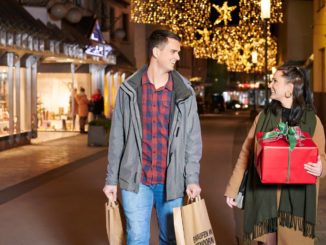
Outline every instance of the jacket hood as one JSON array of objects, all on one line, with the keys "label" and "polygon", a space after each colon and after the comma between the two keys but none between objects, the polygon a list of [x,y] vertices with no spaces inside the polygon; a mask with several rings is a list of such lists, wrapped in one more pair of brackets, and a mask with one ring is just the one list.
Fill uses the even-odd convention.
[{"label": "jacket hood", "polygon": [[[173,90],[175,94],[176,101],[186,99],[192,95],[192,91],[190,87],[190,82],[186,79],[179,73],[177,71],[173,70],[171,73],[173,81]],[[145,69],[147,69],[148,65],[145,65],[131,76],[129,78],[125,80],[123,84],[127,86],[128,88],[129,86],[135,91],[137,91],[140,86],[141,88],[141,83],[142,75]]]}]

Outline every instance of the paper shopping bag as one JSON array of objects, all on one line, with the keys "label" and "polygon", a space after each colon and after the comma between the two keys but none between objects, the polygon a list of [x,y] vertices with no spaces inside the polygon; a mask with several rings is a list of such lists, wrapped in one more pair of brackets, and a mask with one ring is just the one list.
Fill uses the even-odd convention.
[{"label": "paper shopping bag", "polygon": [[109,243],[111,245],[125,245],[126,243],[126,238],[125,229],[122,222],[122,218],[121,215],[119,202],[114,202],[113,200],[109,199],[107,203],[105,204],[106,210],[106,227]]},{"label": "paper shopping bag", "polygon": [[198,245],[202,244],[209,245],[216,245],[215,239],[207,211],[204,199],[197,197],[194,202],[184,206],[175,208],[173,210],[174,226],[177,244],[180,245]]}]

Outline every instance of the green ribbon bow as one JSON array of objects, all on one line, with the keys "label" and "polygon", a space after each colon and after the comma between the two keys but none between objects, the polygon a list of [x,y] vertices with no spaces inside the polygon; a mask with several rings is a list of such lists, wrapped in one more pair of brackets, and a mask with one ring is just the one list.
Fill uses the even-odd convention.
[{"label": "green ribbon bow", "polygon": [[258,141],[257,144],[262,140],[267,139],[271,139],[275,138],[279,139],[280,138],[279,136],[287,140],[289,147],[288,169],[287,182],[288,183],[289,183],[290,169],[291,153],[297,144],[297,142],[295,136],[296,131],[294,127],[288,127],[288,125],[286,123],[280,122],[277,127],[280,131],[275,130],[270,132],[265,133]]}]

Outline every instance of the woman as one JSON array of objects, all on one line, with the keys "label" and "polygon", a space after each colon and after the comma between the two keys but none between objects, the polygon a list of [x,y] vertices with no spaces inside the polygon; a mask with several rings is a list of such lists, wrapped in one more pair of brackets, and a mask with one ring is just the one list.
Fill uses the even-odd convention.
[{"label": "woman", "polygon": [[277,70],[269,86],[271,93],[272,102],[264,111],[257,116],[242,147],[238,160],[234,169],[225,193],[226,201],[227,205],[231,207],[236,206],[235,197],[237,196],[244,172],[248,168],[248,178],[247,182],[244,206],[245,211],[244,218],[244,230],[245,240],[256,240],[261,244],[272,245],[276,244],[281,245],[288,245],[292,244],[301,245],[313,245],[314,241],[319,182],[318,178],[316,185],[292,184],[287,185],[267,184],[262,184],[253,163],[254,156],[255,142],[254,137],[256,132],[264,132],[273,130],[280,121],[288,122],[289,126],[300,126],[302,131],[310,133],[319,150],[319,155],[317,163],[305,163],[304,168],[310,174],[319,177],[323,177],[326,171],[322,170],[326,168],[325,145],[325,141],[324,130],[319,118],[315,114],[309,86],[309,79],[304,69],[291,66],[283,66]]},{"label": "woman", "polygon": [[78,105],[78,111],[80,128],[80,132],[81,134],[85,134],[86,133],[85,128],[86,122],[87,124],[88,110],[88,106],[89,102],[86,93],[85,95],[85,90],[82,86],[80,89],[80,93],[75,96],[76,101]]}]

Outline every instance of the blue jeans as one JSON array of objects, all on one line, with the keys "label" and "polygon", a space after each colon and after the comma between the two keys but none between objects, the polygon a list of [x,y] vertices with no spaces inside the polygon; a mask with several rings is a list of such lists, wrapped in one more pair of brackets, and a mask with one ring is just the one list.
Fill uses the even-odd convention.
[{"label": "blue jeans", "polygon": [[155,184],[148,186],[140,183],[139,193],[122,190],[122,197],[123,207],[127,223],[127,245],[148,245],[150,236],[150,224],[152,207],[155,206],[159,227],[159,235],[160,245],[165,245],[176,244],[173,221],[173,208],[182,206],[183,198],[179,198],[171,201],[166,201],[166,196],[165,185],[161,184]]}]

